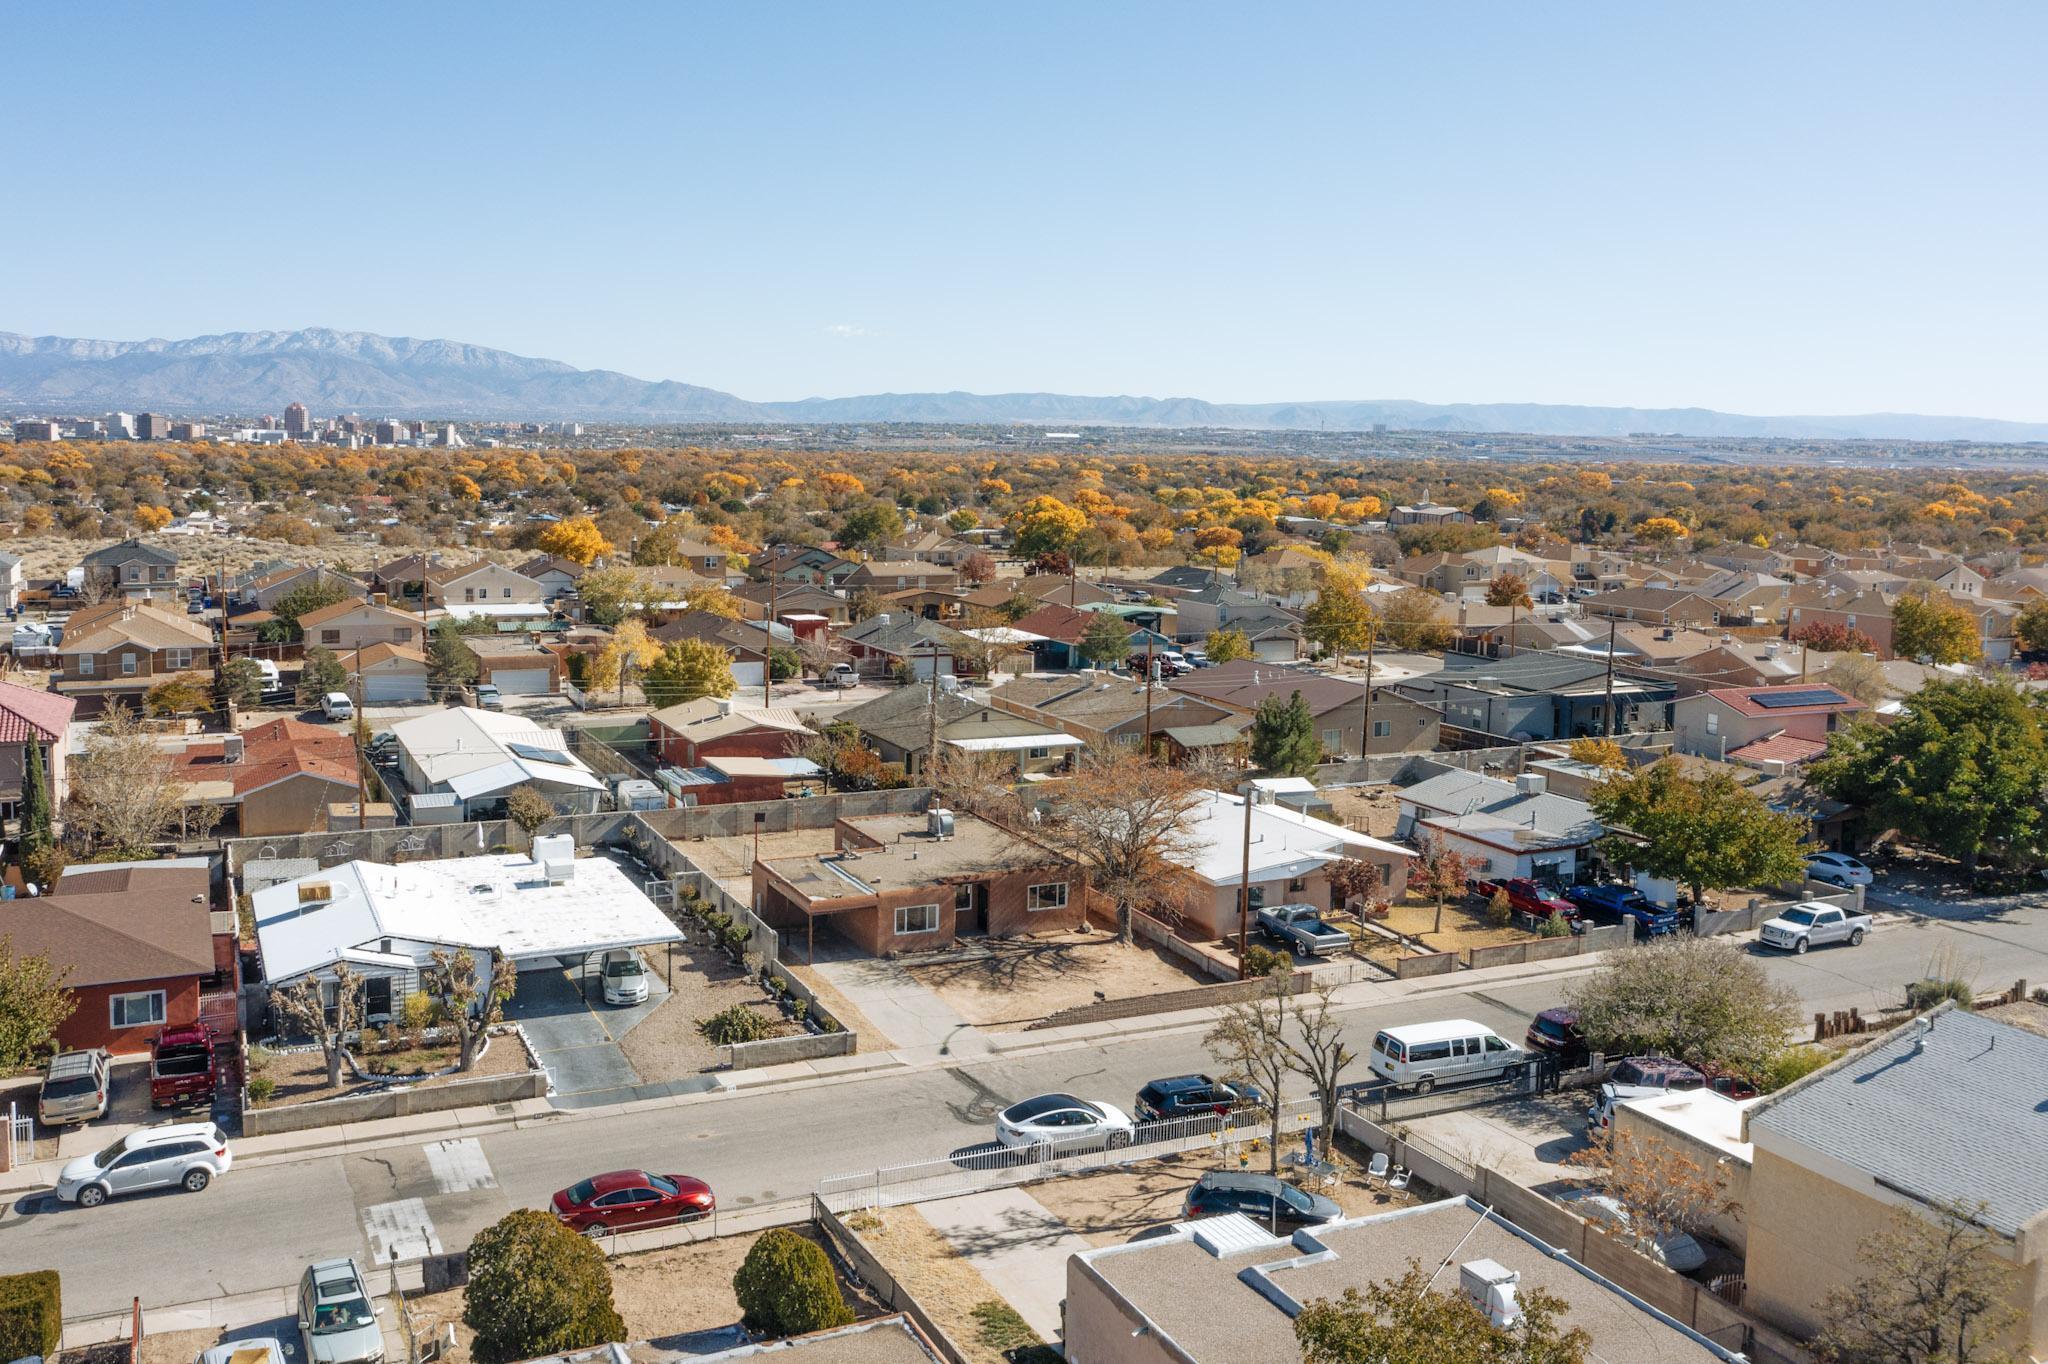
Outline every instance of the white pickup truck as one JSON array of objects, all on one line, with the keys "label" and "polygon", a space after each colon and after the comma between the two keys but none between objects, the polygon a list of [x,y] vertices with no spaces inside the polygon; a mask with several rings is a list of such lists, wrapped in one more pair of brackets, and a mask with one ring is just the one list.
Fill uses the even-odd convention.
[{"label": "white pickup truck", "polygon": [[1871,916],[1842,909],[1824,902],[1814,901],[1796,904],[1762,925],[1758,940],[1761,945],[1803,954],[1811,947],[1845,942],[1854,947],[1861,944],[1872,924]]}]

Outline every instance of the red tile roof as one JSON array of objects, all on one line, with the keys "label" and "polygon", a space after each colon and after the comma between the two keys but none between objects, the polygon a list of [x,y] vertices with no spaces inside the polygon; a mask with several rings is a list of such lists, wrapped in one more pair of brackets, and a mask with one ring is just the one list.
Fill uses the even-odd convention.
[{"label": "red tile roof", "polygon": [[[1760,687],[1715,689],[1705,693],[1747,716],[1759,717],[1853,711],[1864,709],[1863,703],[1847,696],[1822,682],[1788,685],[1781,687]],[[1835,699],[1800,705],[1774,706],[1760,704],[1754,699],[1761,695],[1781,694],[1794,690],[1818,693],[1832,693]]]},{"label": "red tile roof", "polygon": [[352,738],[346,734],[294,719],[282,718],[243,730],[244,757],[232,766],[225,764],[220,740],[191,745],[177,760],[181,778],[189,782],[231,780],[236,796],[243,796],[294,776],[308,775],[342,786],[356,787],[360,783]]},{"label": "red tile roof", "polygon": [[10,683],[0,682],[0,744],[15,745],[26,743],[32,734],[45,743],[63,739],[76,706],[75,699],[50,692],[37,690]]},{"label": "red tile roof", "polygon": [[1750,743],[1728,753],[1727,758],[1732,761],[1773,762],[1791,765],[1813,760],[1826,750],[1826,744],[1820,741],[1783,734],[1779,734]]}]

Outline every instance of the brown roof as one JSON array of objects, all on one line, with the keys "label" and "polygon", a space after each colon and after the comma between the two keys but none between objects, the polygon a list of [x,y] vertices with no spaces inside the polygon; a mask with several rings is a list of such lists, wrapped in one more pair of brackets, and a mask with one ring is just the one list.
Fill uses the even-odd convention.
[{"label": "brown roof", "polygon": [[1363,704],[1363,687],[1359,683],[1250,660],[1235,660],[1169,682],[1166,687],[1172,692],[1203,698],[1237,711],[1252,712],[1262,701],[1275,697],[1286,700],[1297,690],[1317,716],[1344,704]]},{"label": "brown roof", "polygon": [[58,652],[62,654],[97,653],[128,643],[134,643],[152,650],[170,648],[204,648],[212,643],[212,634],[205,626],[192,622],[185,614],[174,615],[143,604],[124,608],[119,614],[99,620],[82,636],[70,628]]},{"label": "brown roof", "polygon": [[176,760],[179,776],[188,783],[228,780],[239,797],[296,776],[311,776],[333,784],[356,789],[360,783],[352,738],[343,732],[290,718],[280,718],[242,731],[243,757],[232,765],[225,762],[221,740],[190,745]]},{"label": "brown roof", "polygon": [[0,937],[8,938],[16,956],[43,955],[59,970],[71,968],[65,983],[73,988],[214,973],[209,899],[210,873],[206,867],[144,865],[81,869],[63,876],[51,896],[0,903]]},{"label": "brown roof", "polygon": [[365,610],[399,618],[410,624],[420,624],[419,618],[411,613],[362,599],[352,597],[309,612],[299,617],[298,622],[302,631],[309,627],[316,627],[327,622]]}]

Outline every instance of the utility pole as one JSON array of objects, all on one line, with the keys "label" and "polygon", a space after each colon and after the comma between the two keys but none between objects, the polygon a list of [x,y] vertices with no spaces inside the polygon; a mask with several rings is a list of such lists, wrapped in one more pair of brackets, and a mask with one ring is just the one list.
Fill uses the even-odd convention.
[{"label": "utility pole", "polygon": [[1067,553],[1069,565],[1069,608],[1074,609],[1076,605],[1077,589],[1077,571],[1078,567],[1076,558],[1071,549]]},{"label": "utility pole", "polygon": [[1146,655],[1144,730],[1143,750],[1148,759],[1152,756],[1153,746],[1152,707],[1155,670],[1154,647],[1154,640],[1148,636]]},{"label": "utility pole", "polygon": [[1376,623],[1368,625],[1368,641],[1367,645],[1361,740],[1361,759],[1369,758],[1372,733],[1371,711],[1372,705],[1374,648],[1376,641]]},{"label": "utility pole", "polygon": [[763,697],[764,707],[772,706],[772,685],[774,630],[777,616],[779,593],[779,573],[771,569],[769,576],[770,594],[768,606],[766,626],[767,645],[764,666]]},{"label": "utility pole", "polygon": [[1614,657],[1617,622],[1610,620],[1610,626],[1606,664],[1603,733],[1611,738],[1615,730],[1613,692],[1614,684]]},{"label": "utility pole", "polygon": [[1238,977],[1241,981],[1247,977],[1246,960],[1250,911],[1250,855],[1253,799],[1255,789],[1248,779],[1243,787],[1244,815],[1240,896],[1240,928],[1238,944]]},{"label": "utility pole", "polygon": [[927,786],[932,784],[937,753],[938,731],[938,640],[934,637],[928,641],[930,650],[930,663],[928,683],[927,740],[924,762]]}]

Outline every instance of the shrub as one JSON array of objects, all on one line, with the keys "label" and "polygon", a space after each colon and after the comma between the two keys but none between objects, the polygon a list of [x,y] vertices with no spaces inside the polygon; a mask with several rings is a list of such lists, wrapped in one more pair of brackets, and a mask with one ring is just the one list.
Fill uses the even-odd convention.
[{"label": "shrub", "polygon": [[276,1082],[270,1076],[252,1076],[247,1083],[247,1088],[250,1099],[257,1104],[265,1103],[275,1092]]},{"label": "shrub", "polygon": [[57,1354],[62,1328],[60,1279],[56,1270],[41,1270],[0,1276],[0,1356],[10,1359],[38,1356],[48,1359]]},{"label": "shrub", "polygon": [[1967,982],[1953,978],[1941,979],[1929,978],[1910,983],[1907,987],[1907,999],[1909,1007],[1917,1012],[1930,1009],[1945,1001],[1952,1000],[1962,1007],[1968,1007],[1973,999],[1973,991]]},{"label": "shrub", "polygon": [[1552,914],[1543,918],[1538,925],[1538,935],[1543,938],[1554,938],[1568,936],[1570,932],[1569,922],[1560,915]]},{"label": "shrub", "polygon": [[421,1032],[439,1023],[441,1010],[438,1001],[431,995],[422,990],[406,995],[400,1008],[399,1021],[401,1028],[410,1036],[416,1039]]},{"label": "shrub", "polygon": [[698,1022],[697,1027],[701,1034],[715,1045],[730,1045],[760,1040],[768,1035],[770,1024],[764,1017],[745,1005],[735,1004]]},{"label": "shrub", "polygon": [[1765,1092],[1773,1092],[1790,1084],[1826,1064],[1831,1058],[1827,1051],[1813,1045],[1797,1045],[1781,1049],[1766,1062],[1758,1087]]},{"label": "shrub", "polygon": [[1505,890],[1497,889],[1490,898],[1484,913],[1486,921],[1489,925],[1498,928],[1506,927],[1511,921],[1513,912],[1509,898]]},{"label": "shrub", "polygon": [[732,1282],[747,1328],[773,1337],[791,1336],[850,1324],[855,1316],[845,1303],[828,1257],[817,1244],[784,1227],[766,1231],[749,1251]]},{"label": "shrub", "polygon": [[512,1212],[474,1237],[468,1252],[469,1281],[465,1291],[463,1322],[474,1332],[471,1354],[483,1364],[497,1364],[624,1341],[626,1328],[613,1303],[608,1266],[597,1247],[544,1212],[529,1209]]},{"label": "shrub", "polygon": [[1283,969],[1292,969],[1292,960],[1278,952],[1259,945],[1254,944],[1247,947],[1242,957],[1246,978],[1269,976]]}]

